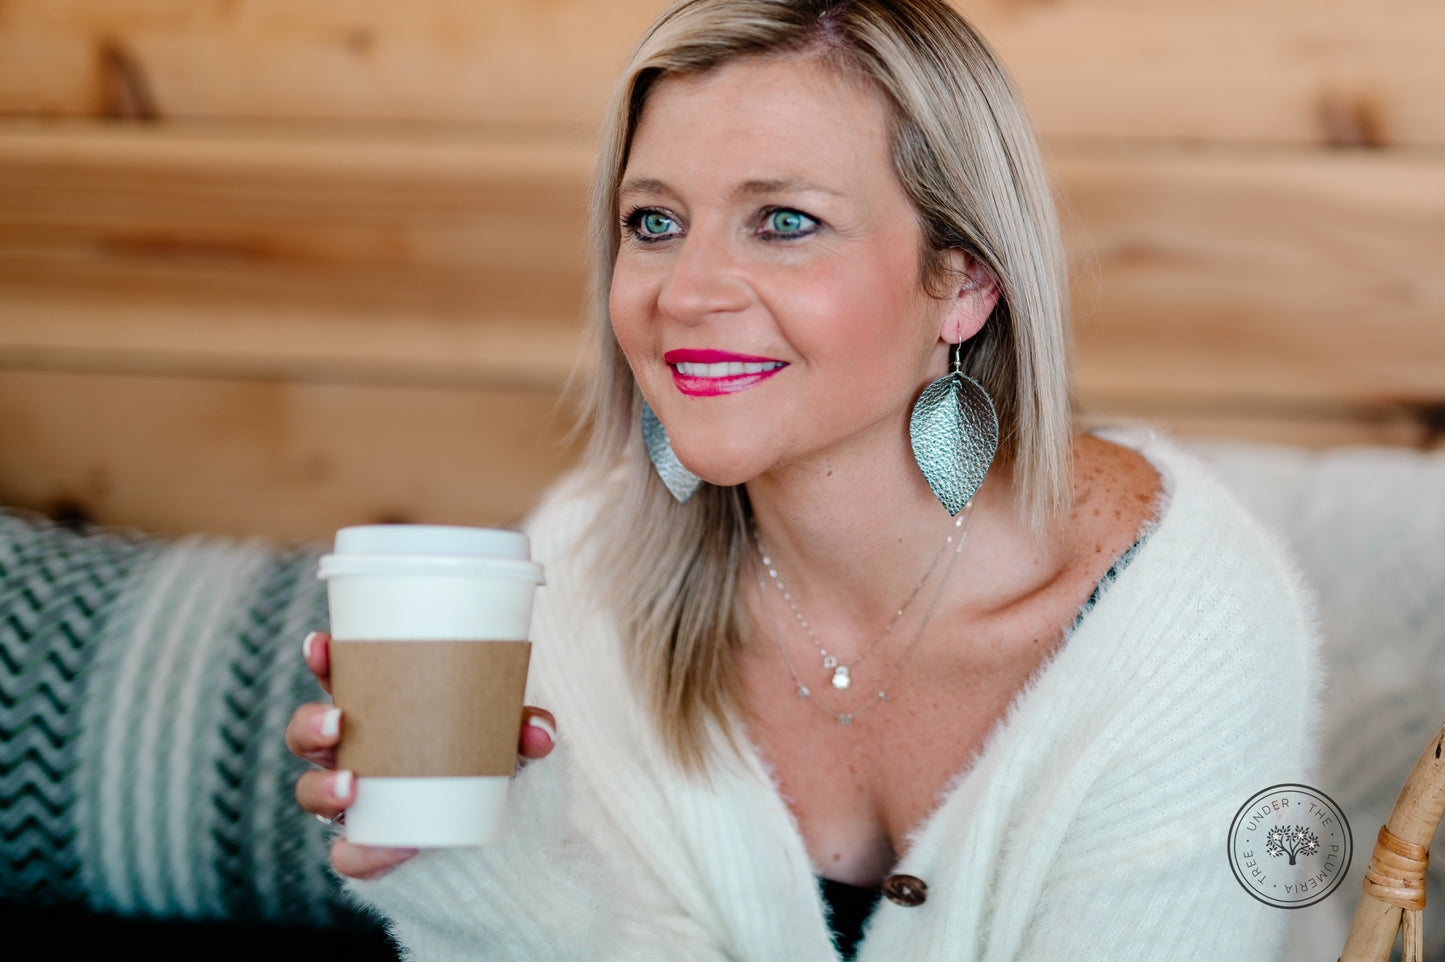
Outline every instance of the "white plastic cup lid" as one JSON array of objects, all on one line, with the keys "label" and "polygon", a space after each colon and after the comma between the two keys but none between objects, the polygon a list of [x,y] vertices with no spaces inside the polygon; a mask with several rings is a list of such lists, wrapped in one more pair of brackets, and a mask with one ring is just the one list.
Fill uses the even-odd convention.
[{"label": "white plastic cup lid", "polygon": [[529,542],[526,535],[515,531],[456,526],[409,524],[380,524],[341,528],[336,534],[334,554],[473,556],[530,560]]},{"label": "white plastic cup lid", "polygon": [[346,527],[337,531],[333,553],[320,559],[319,577],[326,578],[342,575],[394,573],[399,566],[411,571],[445,574],[478,575],[544,583],[541,565],[530,560],[530,544],[526,534],[509,530],[437,525],[385,524]]}]

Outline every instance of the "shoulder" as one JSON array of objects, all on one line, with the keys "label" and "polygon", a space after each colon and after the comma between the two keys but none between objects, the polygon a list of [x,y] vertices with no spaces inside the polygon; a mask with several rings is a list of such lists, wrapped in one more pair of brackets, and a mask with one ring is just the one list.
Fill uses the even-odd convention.
[{"label": "shoulder", "polygon": [[[573,724],[603,692],[615,692],[623,682],[614,623],[601,600],[596,561],[600,545],[596,532],[616,494],[608,477],[578,470],[561,477],[544,495],[521,527],[530,542],[533,559],[543,565],[544,584],[534,600],[530,637],[533,643],[527,695],[531,703],[554,710],[564,704]],[[593,684],[605,676],[607,684]]]},{"label": "shoulder", "polygon": [[1148,625],[1153,647],[1167,637],[1172,643],[1153,653],[1151,659],[1207,662],[1235,684],[1253,684],[1241,675],[1256,672],[1257,665],[1269,664],[1277,680],[1294,679],[1304,686],[1319,673],[1315,599],[1285,541],[1253,517],[1203,463],[1164,436],[1142,432],[1110,432],[1108,440],[1147,461],[1158,474],[1160,489],[1156,515],[1144,533],[1139,549],[1108,594],[1118,596],[1098,612],[1105,623]]},{"label": "shoulder", "polygon": [[528,535],[535,560],[549,566],[575,568],[579,552],[602,516],[606,506],[616,497],[614,477],[576,469],[562,476],[546,491],[522,525],[522,531]]},{"label": "shoulder", "polygon": [[1220,574],[1241,567],[1242,580],[1251,580],[1267,574],[1266,580],[1292,596],[1304,590],[1284,541],[1255,519],[1201,461],[1169,438],[1148,430],[1121,431],[1082,436],[1076,448],[1076,532],[1119,540],[1132,532],[1142,544],[1149,543],[1155,563],[1204,565]]},{"label": "shoulder", "polygon": [[[1111,704],[1104,726],[1116,735],[1108,744],[1148,765],[1120,768],[1110,779],[1144,792],[1150,784],[1188,784],[1204,792],[1200,779],[1207,775],[1216,812],[1226,819],[1251,792],[1271,783],[1309,779],[1316,760],[1324,675],[1315,600],[1286,542],[1252,516],[1202,462],[1165,436],[1132,431],[1109,433],[1106,438],[1146,459],[1158,473],[1161,489],[1158,513],[1132,558],[1067,643],[1061,657],[1077,669],[1068,679],[1086,713]],[[1188,764],[1174,765],[1175,754]]]},{"label": "shoulder", "polygon": [[1071,452],[1073,499],[1070,517],[1059,533],[1064,542],[1063,551],[1071,566],[1082,569],[1086,581],[1095,583],[1118,557],[1152,528],[1161,512],[1165,493],[1165,483],[1161,473],[1147,457],[1133,448],[1086,433],[1076,438]]},{"label": "shoulder", "polygon": [[597,537],[609,505],[617,502],[616,482],[611,476],[576,470],[556,480],[521,526],[528,537],[533,559],[543,566],[545,582],[534,603],[533,634],[548,639],[552,645],[571,644],[575,637],[592,636],[605,629],[607,622],[596,617],[605,606],[601,605],[598,558],[604,539]]},{"label": "shoulder", "polygon": [[1161,492],[1157,515],[1149,537],[1169,556],[1207,567],[1220,582],[1244,586],[1252,583],[1299,604],[1306,605],[1308,592],[1285,540],[1254,517],[1203,462],[1172,441],[1150,432],[1112,434],[1111,439],[1149,461],[1161,478]]},{"label": "shoulder", "polygon": [[1136,503],[1145,509],[1149,508],[1159,492],[1162,481],[1160,473],[1148,457],[1134,446],[1096,434],[1086,433],[1075,438],[1073,448],[1073,476],[1076,498],[1084,502],[1100,498],[1114,503],[1126,501]]}]

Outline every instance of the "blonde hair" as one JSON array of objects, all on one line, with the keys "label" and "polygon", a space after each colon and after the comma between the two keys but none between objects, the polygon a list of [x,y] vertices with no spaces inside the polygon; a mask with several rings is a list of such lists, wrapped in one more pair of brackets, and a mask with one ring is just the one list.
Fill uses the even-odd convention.
[{"label": "blonde hair", "polygon": [[591,438],[582,470],[594,483],[617,486],[593,535],[605,543],[595,575],[601,597],[618,618],[633,678],[646,699],[667,753],[686,771],[705,774],[712,756],[712,722],[735,750],[731,717],[741,693],[733,656],[748,632],[738,581],[751,545],[745,489],[704,484],[686,504],[677,504],[658,478],[644,450],[639,429],[641,395],[611,330],[608,299],[620,239],[618,193],[634,131],[649,91],[663,78],[701,74],[742,58],[783,55],[816,57],[879,91],[889,106],[892,164],[922,223],[924,283],[940,280],[944,250],[961,249],[988,268],[1000,284],[1001,300],[982,330],[964,346],[963,367],[992,397],[1001,422],[999,458],[1010,460],[1026,522],[1037,533],[1065,512],[1070,499],[1068,455],[1072,432],[1065,267],[1052,197],[1031,129],[1014,87],[985,43],[944,0],[682,0],[664,11],[640,41],[619,83],[602,132],[591,203],[591,339],[596,364],[583,404]]}]

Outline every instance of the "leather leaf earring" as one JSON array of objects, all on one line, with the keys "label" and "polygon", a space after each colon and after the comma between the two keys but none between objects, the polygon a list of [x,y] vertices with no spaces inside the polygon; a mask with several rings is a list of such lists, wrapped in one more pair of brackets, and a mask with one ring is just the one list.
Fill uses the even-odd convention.
[{"label": "leather leaf earring", "polygon": [[681,464],[671,446],[665,428],[644,399],[641,412],[641,429],[643,441],[648,454],[659,476],[677,502],[685,503],[696,491],[703,481]]},{"label": "leather leaf earring", "polygon": [[994,458],[998,443],[998,421],[992,401],[979,383],[963,374],[961,369],[962,345],[953,345],[953,371],[928,385],[915,404],[910,421],[910,437],[915,458],[930,487],[951,516],[959,515],[981,484]]}]

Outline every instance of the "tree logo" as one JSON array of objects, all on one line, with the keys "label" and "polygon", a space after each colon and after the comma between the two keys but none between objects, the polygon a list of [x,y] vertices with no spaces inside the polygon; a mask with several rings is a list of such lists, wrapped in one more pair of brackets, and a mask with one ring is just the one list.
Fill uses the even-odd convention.
[{"label": "tree logo", "polygon": [[1228,851],[1231,867],[1242,887],[1258,900],[1280,908],[1298,908],[1320,902],[1337,888],[1348,870],[1352,854],[1350,829],[1341,809],[1327,795],[1309,786],[1291,783],[1272,786],[1250,798],[1236,814],[1229,830]]},{"label": "tree logo", "polygon": [[1296,865],[1298,855],[1310,856],[1317,854],[1320,848],[1318,838],[1310,829],[1296,825],[1289,828],[1278,826],[1271,828],[1266,835],[1266,851],[1272,856],[1288,855],[1288,865]]}]

